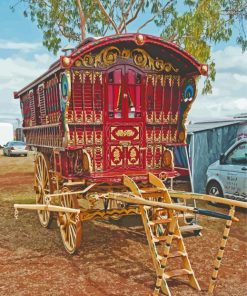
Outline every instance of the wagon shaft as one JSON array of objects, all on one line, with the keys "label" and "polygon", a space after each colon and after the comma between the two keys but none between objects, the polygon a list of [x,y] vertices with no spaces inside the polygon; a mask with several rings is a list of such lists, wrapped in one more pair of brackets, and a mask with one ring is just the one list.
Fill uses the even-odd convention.
[{"label": "wagon shaft", "polygon": [[35,210],[43,211],[60,212],[72,213],[79,214],[80,212],[80,210],[78,209],[68,208],[57,206],[45,204],[41,205],[37,204],[14,204],[14,208],[17,209]]},{"label": "wagon shaft", "polygon": [[243,208],[247,208],[247,202],[242,202],[240,201],[227,199],[220,197],[208,195],[195,193],[191,193],[182,191],[169,191],[170,194],[172,198],[192,199],[207,201],[209,201],[221,204],[238,207]]}]

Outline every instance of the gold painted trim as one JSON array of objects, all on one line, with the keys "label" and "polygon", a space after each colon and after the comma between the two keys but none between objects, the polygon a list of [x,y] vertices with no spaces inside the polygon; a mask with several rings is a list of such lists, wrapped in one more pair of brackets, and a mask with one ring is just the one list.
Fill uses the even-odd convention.
[{"label": "gold painted trim", "polygon": [[[70,136],[68,124],[68,116],[69,106],[71,98],[71,74],[69,70],[66,70],[66,71],[60,74],[60,79],[61,81],[61,77],[64,73],[67,77],[68,81],[68,98],[66,104],[64,116],[64,123],[65,131],[63,141],[63,145],[65,148],[68,144],[70,140]],[[61,92],[61,88],[59,91]],[[61,97],[61,94],[60,95]]]},{"label": "gold painted trim", "polygon": [[154,70],[159,72],[163,71],[167,73],[173,72],[178,73],[179,69],[174,67],[171,63],[165,61],[157,57],[153,58],[144,50],[139,48],[136,48],[132,50],[124,49],[120,49],[114,46],[109,46],[102,50],[95,56],[90,53],[85,54],[82,58],[77,59],[74,63],[75,66],[78,67],[82,65],[89,68],[94,67],[106,67],[116,63],[118,59],[127,59],[132,58],[135,65],[136,65],[147,70]]}]

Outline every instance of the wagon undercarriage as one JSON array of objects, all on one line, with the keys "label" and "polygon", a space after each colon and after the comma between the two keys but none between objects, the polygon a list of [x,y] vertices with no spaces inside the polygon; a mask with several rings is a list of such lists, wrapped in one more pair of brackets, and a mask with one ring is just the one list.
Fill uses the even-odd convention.
[{"label": "wagon undercarriage", "polygon": [[[43,227],[49,227],[55,213],[62,240],[67,253],[72,254],[76,252],[80,246],[82,237],[82,222],[99,218],[108,219],[108,218],[117,219],[129,215],[140,215],[142,220],[157,277],[154,293],[154,295],[158,295],[160,290],[167,295],[171,295],[170,291],[167,284],[167,279],[179,276],[184,276],[188,278],[189,285],[200,291],[200,287],[195,276],[188,257],[181,232],[181,220],[179,217],[183,216],[187,213],[208,215],[220,218],[227,219],[226,226],[220,248],[215,265],[214,273],[211,279],[209,290],[212,292],[217,278],[217,275],[232,221],[238,221],[234,216],[235,206],[247,207],[244,203],[236,201],[230,201],[215,197],[196,195],[187,193],[168,190],[161,179],[150,173],[147,175],[148,182],[137,184],[131,178],[126,175],[122,176],[122,184],[92,183],[88,183],[84,180],[74,182],[70,180],[65,181],[59,180],[52,173],[49,167],[49,162],[44,154],[38,152],[35,162],[35,177],[36,205],[15,205],[16,217],[18,216],[18,208],[26,209],[37,210],[39,221]],[[191,198],[207,200],[212,200],[227,204],[231,204],[229,215],[221,214],[179,204],[173,203],[172,197],[187,199]],[[174,258],[181,258],[181,266],[177,269],[168,272],[166,270],[167,264]]]}]

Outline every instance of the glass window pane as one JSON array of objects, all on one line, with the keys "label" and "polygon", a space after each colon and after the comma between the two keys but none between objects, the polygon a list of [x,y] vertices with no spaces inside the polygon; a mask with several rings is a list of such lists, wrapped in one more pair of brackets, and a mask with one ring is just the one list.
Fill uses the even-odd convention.
[{"label": "glass window pane", "polygon": [[228,164],[245,165],[247,165],[247,143],[243,143],[239,145],[227,156],[226,163]]}]

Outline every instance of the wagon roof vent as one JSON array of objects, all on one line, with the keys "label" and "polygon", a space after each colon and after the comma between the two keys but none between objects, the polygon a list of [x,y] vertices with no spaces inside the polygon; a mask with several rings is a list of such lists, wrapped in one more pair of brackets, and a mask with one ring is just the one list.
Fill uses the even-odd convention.
[{"label": "wagon roof vent", "polygon": [[67,45],[60,51],[64,52],[64,55],[67,56],[71,54],[74,49],[74,47],[73,46],[68,44],[69,45]]}]

